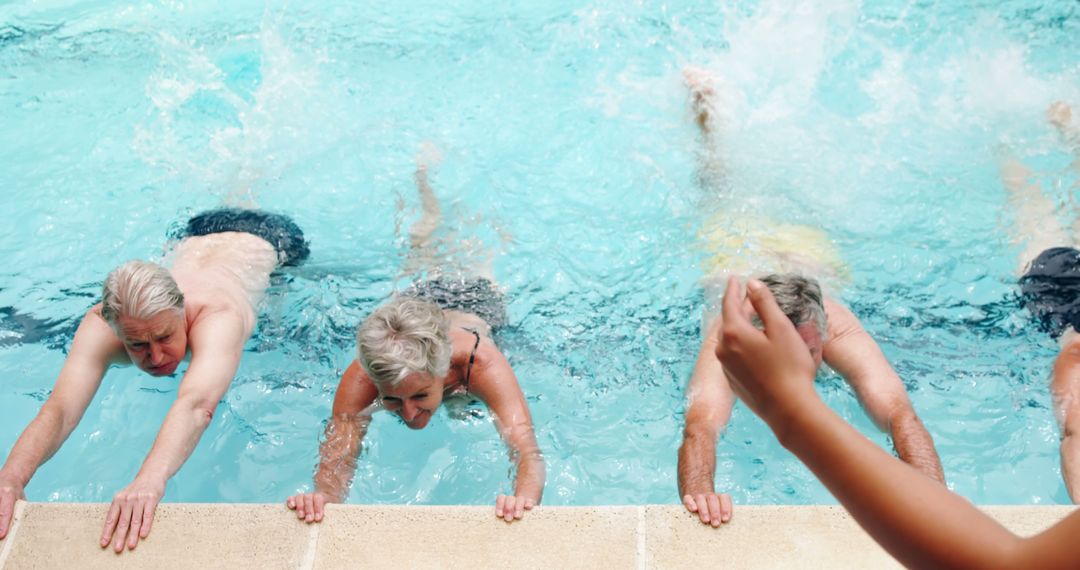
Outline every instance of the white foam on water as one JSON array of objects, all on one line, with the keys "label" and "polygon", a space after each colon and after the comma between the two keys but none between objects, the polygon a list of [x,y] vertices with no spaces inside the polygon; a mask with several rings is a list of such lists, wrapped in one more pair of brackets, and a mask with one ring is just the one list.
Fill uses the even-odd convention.
[{"label": "white foam on water", "polygon": [[319,66],[327,61],[325,55],[290,45],[273,22],[264,22],[256,34],[234,36],[229,43],[256,44],[259,71],[258,82],[250,92],[230,84],[226,73],[213,59],[207,47],[166,34],[160,35],[161,65],[148,80],[146,90],[153,107],[146,121],[136,126],[133,145],[143,160],[181,179],[189,178],[198,182],[197,190],[209,189],[227,203],[254,204],[259,185],[271,183],[308,153],[324,148],[336,139],[333,125],[341,109],[339,92],[320,77]]}]

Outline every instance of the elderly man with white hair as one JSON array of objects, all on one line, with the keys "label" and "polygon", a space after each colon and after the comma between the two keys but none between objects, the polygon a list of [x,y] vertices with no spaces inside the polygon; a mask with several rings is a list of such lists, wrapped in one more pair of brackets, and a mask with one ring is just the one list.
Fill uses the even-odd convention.
[{"label": "elderly man with white hair", "polygon": [[16,500],[25,498],[24,489],[37,469],[61,447],[90,405],[110,365],[133,365],[154,376],[173,376],[183,361],[190,360],[179,384],[177,398],[167,414],[155,442],[131,485],[116,494],[108,511],[100,542],[101,548],[111,545],[116,552],[135,548],[139,540],[149,535],[156,508],[164,493],[166,482],[177,472],[195,448],[238,369],[243,347],[256,325],[256,307],[268,285],[270,274],[280,265],[298,265],[310,253],[300,229],[287,217],[254,210],[218,209],[192,217],[170,254],[171,268],[144,261],[130,261],[111,271],[104,282],[102,302],[89,309],[77,330],[65,362],[47,401],[19,438],[0,472],[0,539],[8,533]]}]

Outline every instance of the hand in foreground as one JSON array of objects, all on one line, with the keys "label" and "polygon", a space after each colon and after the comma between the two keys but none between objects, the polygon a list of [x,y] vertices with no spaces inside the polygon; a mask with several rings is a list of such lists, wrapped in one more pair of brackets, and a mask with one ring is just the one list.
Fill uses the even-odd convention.
[{"label": "hand in foreground", "polygon": [[536,503],[534,499],[521,496],[504,495],[500,494],[497,498],[495,513],[497,518],[502,518],[507,522],[512,522],[515,520],[519,520],[524,516],[524,512],[533,508]]},{"label": "hand in foreground", "polygon": [[156,508],[163,495],[165,486],[164,482],[137,480],[115,495],[109,510],[100,541],[100,547],[105,548],[112,542],[113,550],[117,553],[122,552],[126,543],[128,549],[134,549],[140,539],[145,539],[150,532]]},{"label": "hand in foreground", "polygon": [[13,517],[16,501],[25,499],[24,486],[18,481],[0,473],[0,539],[5,538],[9,530]]},{"label": "hand in foreground", "polygon": [[313,492],[311,493],[299,493],[288,498],[286,502],[288,508],[296,511],[297,518],[303,520],[308,523],[322,521],[325,513],[325,504],[333,502],[325,493],[319,492]]},{"label": "hand in foreground", "polygon": [[741,286],[735,278],[730,278],[723,302],[722,341],[716,352],[731,386],[738,396],[758,415],[771,425],[775,418],[784,417],[785,410],[804,402],[806,397],[817,398],[812,386],[815,367],[806,345],[791,322],[779,307],[768,288],[760,281],[752,280],[747,283],[748,298],[764,325],[764,331],[755,328],[741,308]]},{"label": "hand in foreground", "polygon": [[733,509],[730,494],[717,494],[713,492],[697,494],[686,494],[683,498],[683,503],[689,512],[697,513],[702,523],[717,527],[731,520]]}]

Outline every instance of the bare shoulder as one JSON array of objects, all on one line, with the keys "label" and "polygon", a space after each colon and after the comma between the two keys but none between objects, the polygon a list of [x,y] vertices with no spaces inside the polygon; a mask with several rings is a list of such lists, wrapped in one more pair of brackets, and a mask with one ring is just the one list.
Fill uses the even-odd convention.
[{"label": "bare shoulder", "polygon": [[857,317],[842,303],[830,297],[825,297],[824,302],[828,324],[828,342],[840,339],[854,333],[862,330],[863,328]]},{"label": "bare shoulder", "polygon": [[504,354],[491,337],[487,335],[480,333],[478,338],[470,333],[468,333],[468,352],[465,361],[473,354],[473,348],[475,345],[475,357],[473,365],[473,371],[481,370],[490,367],[504,364],[510,366]]},{"label": "bare shoulder", "polygon": [[335,395],[332,411],[333,415],[356,414],[369,410],[372,404],[378,396],[378,390],[355,358],[342,374]]},{"label": "bare shoulder", "polygon": [[101,315],[101,306],[98,304],[90,308],[84,316],[77,330],[69,356],[88,356],[100,359],[109,364],[116,364],[129,362],[123,343],[112,328]]},{"label": "bare shoulder", "polygon": [[[491,338],[481,334],[478,346],[474,336],[470,334],[469,338],[468,353],[463,353],[460,362],[462,378],[469,374],[468,391],[486,401],[497,393],[511,393],[520,392],[520,385],[510,363],[504,354]],[[471,373],[468,369],[473,346],[476,346],[475,356],[472,360]]]},{"label": "bare shoulder", "polygon": [[244,297],[237,295],[233,289],[205,286],[192,292],[184,291],[189,335],[193,337],[209,335],[219,339],[223,333],[232,336],[239,336],[241,341],[246,341],[254,330],[256,316],[253,309]]}]

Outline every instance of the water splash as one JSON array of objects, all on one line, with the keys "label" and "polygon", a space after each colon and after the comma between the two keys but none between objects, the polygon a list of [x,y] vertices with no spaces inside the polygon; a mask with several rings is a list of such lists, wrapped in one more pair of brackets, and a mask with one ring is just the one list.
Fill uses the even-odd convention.
[{"label": "water splash", "polygon": [[316,152],[334,142],[335,90],[321,79],[319,69],[327,56],[288,44],[273,22],[264,21],[257,33],[231,36],[223,46],[204,46],[163,33],[159,36],[161,64],[148,80],[146,89],[153,106],[145,122],[136,126],[133,147],[146,163],[219,196],[223,203],[244,206],[257,206],[257,189],[272,184],[290,168],[301,163],[306,152]]}]

